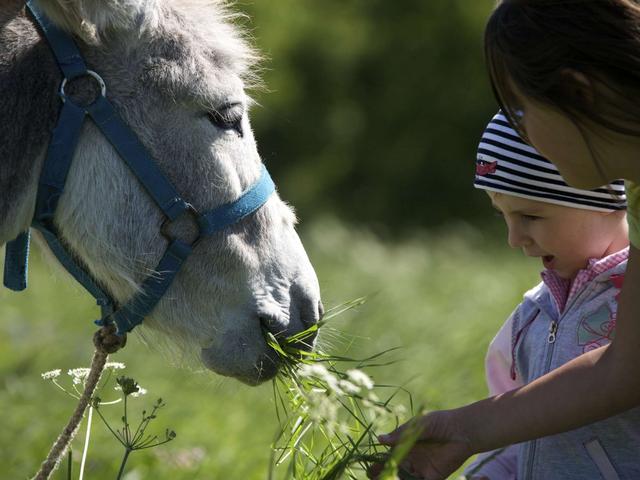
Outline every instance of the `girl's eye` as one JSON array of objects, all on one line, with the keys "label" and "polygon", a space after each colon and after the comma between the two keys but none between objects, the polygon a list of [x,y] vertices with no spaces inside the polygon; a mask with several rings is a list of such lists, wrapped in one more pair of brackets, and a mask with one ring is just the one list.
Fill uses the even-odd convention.
[{"label": "girl's eye", "polygon": [[540,220],[542,217],[531,215],[522,215],[523,220],[529,221],[533,221]]},{"label": "girl's eye", "polygon": [[244,107],[242,103],[236,102],[238,103],[232,103],[226,104],[213,111],[208,113],[208,117],[213,124],[219,128],[225,130],[236,130],[242,137],[242,127],[241,125],[244,114]]},{"label": "girl's eye", "polygon": [[521,107],[515,107],[512,111],[511,120],[514,128],[520,136],[525,142],[530,143],[528,139],[527,133],[524,124],[524,109]]}]

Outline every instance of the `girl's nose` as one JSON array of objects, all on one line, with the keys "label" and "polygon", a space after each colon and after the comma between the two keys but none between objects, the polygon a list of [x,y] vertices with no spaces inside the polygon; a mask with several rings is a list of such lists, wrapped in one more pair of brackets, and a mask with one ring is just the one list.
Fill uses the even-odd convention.
[{"label": "girl's nose", "polygon": [[509,227],[508,232],[508,242],[511,248],[520,248],[528,246],[532,243],[531,239],[522,229],[515,227]]}]

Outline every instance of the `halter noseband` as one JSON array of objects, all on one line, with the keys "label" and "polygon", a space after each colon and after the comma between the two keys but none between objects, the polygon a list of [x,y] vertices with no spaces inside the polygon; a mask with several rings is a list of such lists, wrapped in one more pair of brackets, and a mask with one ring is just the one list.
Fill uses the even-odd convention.
[{"label": "halter noseband", "polygon": [[[50,248],[69,273],[93,295],[102,309],[102,318],[96,321],[97,325],[115,324],[119,335],[129,332],[143,321],[163,296],[198,241],[239,221],[259,209],[276,189],[264,165],[259,180],[234,201],[204,213],[199,213],[178,194],[134,133],[124,122],[106,97],[106,88],[100,76],[88,68],[72,38],[52,23],[39,8],[37,0],[28,0],[27,8],[47,40],[64,78],[60,90],[60,96],[63,101],[57,124],[52,134],[39,181],[34,218],[31,226],[41,232]],[[84,119],[87,114],[104,135],[108,139],[165,216],[165,222],[171,222],[184,215],[191,215],[199,227],[198,237],[191,242],[171,237],[161,230],[169,244],[154,273],[142,282],[140,293],[135,294],[125,305],[118,305],[97,283],[85,269],[76,262],[61,240],[53,219],[58,202],[63,190]],[[27,287],[27,275],[30,234],[27,230],[6,245],[4,285],[19,292]],[[69,81],[82,76],[91,76],[98,82],[101,92],[91,105],[79,106],[65,95],[65,86]]]}]

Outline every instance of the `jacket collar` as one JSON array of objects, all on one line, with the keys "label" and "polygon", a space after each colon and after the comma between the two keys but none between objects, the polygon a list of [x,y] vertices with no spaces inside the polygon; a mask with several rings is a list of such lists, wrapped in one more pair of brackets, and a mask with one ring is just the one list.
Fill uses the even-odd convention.
[{"label": "jacket collar", "polygon": [[624,275],[629,252],[629,248],[628,247],[600,259],[596,258],[589,259],[586,268],[579,271],[573,280],[562,279],[552,269],[541,272],[543,283],[547,288],[540,288],[542,284],[526,293],[525,298],[539,305],[546,305],[552,302],[558,313],[562,313],[568,304],[578,296],[591,282],[608,282],[613,277]]}]

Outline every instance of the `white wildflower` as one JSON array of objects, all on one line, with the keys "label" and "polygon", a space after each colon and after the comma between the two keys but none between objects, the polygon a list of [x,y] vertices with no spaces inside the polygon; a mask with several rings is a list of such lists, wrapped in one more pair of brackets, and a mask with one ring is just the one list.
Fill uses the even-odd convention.
[{"label": "white wildflower", "polygon": [[41,374],[42,378],[46,380],[54,379],[61,375],[61,369],[56,369],[54,370],[48,371]]},{"label": "white wildflower", "polygon": [[[137,385],[138,390],[134,392],[131,393],[131,397],[139,397],[148,393],[148,390],[144,388],[139,385]],[[116,385],[115,387],[114,385],[114,390],[118,391],[122,391],[122,387],[120,385]]]},{"label": "white wildflower", "polygon": [[118,362],[108,362],[105,364],[105,368],[111,368],[115,370],[125,369],[126,367],[124,363]]},{"label": "white wildflower", "polygon": [[361,389],[359,386],[347,380],[342,379],[344,380],[340,380],[339,384],[341,389],[348,395],[354,395],[359,393]]},{"label": "white wildflower", "polygon": [[344,392],[340,385],[340,380],[323,365],[318,363],[308,364],[301,365],[298,371],[299,375],[303,377],[315,379],[324,384],[328,390],[339,396],[343,396]]},{"label": "white wildflower", "polygon": [[368,399],[370,401],[376,403],[380,401],[378,396],[373,392],[369,392]]},{"label": "white wildflower", "polygon": [[330,430],[337,423],[338,411],[338,405],[331,397],[321,393],[314,392],[308,396],[307,403],[307,412],[311,420],[317,424],[321,424],[327,426]]},{"label": "white wildflower", "polygon": [[374,383],[372,379],[367,374],[360,370],[355,369],[351,369],[346,371],[348,378],[356,385],[363,387],[367,390],[372,390],[374,387]]},{"label": "white wildflower", "polygon": [[339,379],[335,376],[329,373],[324,379],[330,391],[331,391],[338,396],[342,396],[346,393],[341,388]]},{"label": "white wildflower", "polygon": [[311,364],[304,364],[299,367],[298,372],[300,376],[305,377],[313,377],[321,379],[324,379],[327,375],[331,375],[325,366],[321,364],[317,363]]},{"label": "white wildflower", "polygon": [[131,394],[132,397],[139,397],[143,395],[147,394],[148,391],[145,389],[139,386],[138,387],[138,391]]},{"label": "white wildflower", "polygon": [[71,376],[74,384],[79,384],[85,381],[89,375],[90,369],[88,368],[74,368],[76,369],[71,369],[67,372],[69,376]]}]

